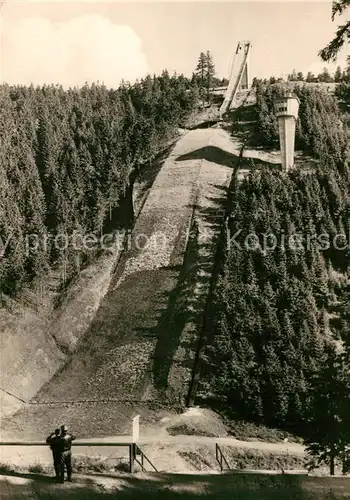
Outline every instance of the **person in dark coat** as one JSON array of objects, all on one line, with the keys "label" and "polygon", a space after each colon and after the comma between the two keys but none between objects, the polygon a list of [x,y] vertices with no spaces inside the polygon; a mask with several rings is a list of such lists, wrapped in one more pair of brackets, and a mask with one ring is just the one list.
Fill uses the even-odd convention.
[{"label": "person in dark coat", "polygon": [[56,480],[60,479],[59,478],[60,456],[60,450],[61,446],[60,437],[60,429],[56,429],[53,433],[48,436],[46,440],[46,443],[50,445],[50,448],[52,452],[53,457],[53,461],[55,473]]},{"label": "person in dark coat", "polygon": [[60,440],[60,458],[59,477],[61,482],[64,482],[64,471],[66,467],[67,473],[67,481],[72,481],[72,464],[71,457],[72,459],[71,451],[71,447],[72,441],[76,439],[73,435],[69,434],[67,426],[63,425],[62,424],[61,428],[61,434],[59,438]]}]

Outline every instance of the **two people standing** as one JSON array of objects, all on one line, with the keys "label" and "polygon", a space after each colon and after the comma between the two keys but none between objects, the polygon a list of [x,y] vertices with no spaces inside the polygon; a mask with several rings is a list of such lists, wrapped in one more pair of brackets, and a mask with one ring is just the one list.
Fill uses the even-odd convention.
[{"label": "two people standing", "polygon": [[75,440],[75,436],[69,434],[67,426],[63,425],[59,428],[61,429],[56,429],[55,432],[49,435],[46,440],[46,443],[49,444],[52,451],[56,480],[63,483],[64,481],[64,472],[66,467],[67,475],[67,481],[72,481],[72,472],[71,449],[71,445],[73,440]]}]

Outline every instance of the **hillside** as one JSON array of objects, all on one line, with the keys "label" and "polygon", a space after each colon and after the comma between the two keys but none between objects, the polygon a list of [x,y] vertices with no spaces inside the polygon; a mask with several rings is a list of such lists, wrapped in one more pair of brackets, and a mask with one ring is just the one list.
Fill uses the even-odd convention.
[{"label": "hillside", "polygon": [[[16,413],[3,420],[3,436],[37,439],[57,424],[57,417],[73,428],[80,437],[103,437],[127,433],[132,415],[140,413],[146,425],[157,424],[161,415],[173,418],[180,405],[195,401],[218,409],[232,419],[249,421],[301,434],[312,443],[321,434],[332,441],[336,438],[327,432],[333,428],[339,414],[342,422],[348,422],[348,358],[349,262],[348,248],[285,245],[285,238],[293,239],[297,233],[308,242],[326,234],[333,241],[349,231],[349,177],[347,129],[334,98],[324,91],[306,87],[296,89],[301,101],[297,135],[296,168],[284,176],[279,171],[278,136],[272,101],[282,90],[277,86],[258,86],[248,103],[243,93],[238,100],[244,106],[232,112],[227,123],[184,132],[165,161],[150,167],[143,181],[131,181],[124,194],[126,211],[134,214],[132,224],[121,224],[127,231],[126,247],[121,254],[109,254],[110,267],[92,268],[87,273],[88,290],[84,292],[83,272],[77,280],[76,293],[69,293],[54,314],[49,332],[59,356],[48,363],[52,370],[36,381],[34,368],[31,403],[13,409]],[[328,404],[330,394],[337,413],[319,411]],[[238,247],[230,239],[237,232],[240,244],[249,239],[248,246]],[[89,311],[86,318],[76,323],[77,311]],[[345,426],[339,439],[346,444],[348,434]],[[272,235],[278,243],[271,249],[267,244]],[[8,408],[13,406],[11,395],[6,393]],[[345,453],[342,443],[337,454]]]},{"label": "hillside", "polygon": [[[231,141],[227,133],[219,129],[190,131],[180,139],[158,174],[133,228],[130,247],[124,252],[105,295],[88,330],[77,345],[76,349],[54,376],[35,396],[35,402],[100,400],[115,399],[121,403],[113,405],[113,427],[117,433],[116,424],[122,431],[123,421],[120,417],[125,411],[129,415],[138,409],[137,404],[125,410],[124,400],[159,400],[163,396],[175,402],[186,395],[193,368],[193,362],[214,259],[215,238],[220,228],[220,207],[225,201],[225,190],[229,183],[239,150]],[[56,424],[57,405],[31,405],[3,423],[3,433],[34,437]],[[94,420],[93,431],[107,435],[109,422],[105,420],[105,408],[96,404],[90,404],[90,410],[82,403],[73,408],[68,403],[60,412],[60,418],[73,425],[81,435],[86,435],[85,422],[91,409],[90,419]],[[190,228],[196,227],[197,238],[200,233],[202,242],[190,245],[194,238]],[[141,247],[147,239],[149,248],[136,248],[138,239]],[[198,278],[202,282],[198,289]]]},{"label": "hillside", "polygon": [[[162,155],[178,136],[178,125],[191,114],[194,105],[191,92],[186,91],[187,81],[182,77],[171,77],[165,71],[162,77],[147,78],[132,86],[125,85],[114,91],[99,84],[66,91],[60,86],[28,87],[0,85],[0,134],[3,139],[0,155],[0,177],[3,195],[0,204],[0,236],[2,257],[0,268],[0,307],[2,417],[33,397],[67,360],[91,322],[108,287],[122,247],[124,234],[134,219],[133,186],[143,179],[142,168],[151,161],[155,169],[160,168]],[[153,173],[139,191],[142,199],[134,201],[136,213],[154,179]]]},{"label": "hillside", "polygon": [[[234,177],[230,187],[230,202],[221,236],[222,250],[207,330],[209,342],[202,363],[201,389],[198,401],[205,401],[231,412],[233,417],[296,430],[310,436],[318,432],[332,441],[331,431],[338,417],[347,422],[349,403],[348,317],[350,280],[348,239],[349,225],[349,165],[348,132],[335,99],[325,91],[305,86],[296,90],[301,101],[296,136],[297,145],[312,159],[305,169],[305,162],[297,160],[296,168],[284,175],[255,159],[250,163],[251,173],[240,182]],[[258,84],[257,89],[257,107],[251,110],[254,117],[247,139],[248,147],[271,150],[270,157],[278,144],[278,130],[272,102],[281,90],[276,86]],[[330,413],[323,414],[322,407],[328,408],[329,397],[334,406]],[[345,425],[342,439],[348,443]],[[233,235],[238,235],[234,244],[229,244]]]}]

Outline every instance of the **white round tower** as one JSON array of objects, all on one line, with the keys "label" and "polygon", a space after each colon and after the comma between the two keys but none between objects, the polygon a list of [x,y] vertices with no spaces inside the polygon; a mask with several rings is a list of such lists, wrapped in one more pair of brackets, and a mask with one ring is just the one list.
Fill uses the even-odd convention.
[{"label": "white round tower", "polygon": [[286,172],[293,167],[294,163],[295,130],[296,122],[298,115],[300,100],[290,92],[284,96],[276,98],[274,103],[275,107],[275,113],[278,120],[281,155],[282,163],[282,171]]}]

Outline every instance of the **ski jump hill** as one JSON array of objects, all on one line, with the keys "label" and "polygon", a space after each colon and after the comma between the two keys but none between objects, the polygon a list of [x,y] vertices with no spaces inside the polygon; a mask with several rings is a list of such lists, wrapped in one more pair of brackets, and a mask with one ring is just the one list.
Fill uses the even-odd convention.
[{"label": "ski jump hill", "polygon": [[[203,319],[214,266],[216,248],[226,205],[227,188],[239,157],[241,144],[233,142],[228,132],[219,127],[184,132],[157,174],[136,219],[126,249],[110,258],[107,268],[96,267],[86,273],[84,285],[59,313],[43,318],[24,310],[15,315],[0,309],[2,348],[1,380],[2,428],[2,439],[40,439],[58,425],[58,420],[68,425],[81,437],[122,435],[130,425],[130,417],[139,413],[144,421],[158,411],[160,406],[171,407],[188,399],[190,387],[197,370],[196,355],[201,338]],[[232,107],[238,91],[248,88],[248,58],[251,46],[249,42],[239,42],[231,72],[229,85],[220,112],[225,113]]]},{"label": "ski jump hill", "polygon": [[[88,328],[77,342],[73,352],[55,361],[58,368],[51,378],[24,404],[15,412],[2,420],[2,437],[10,439],[38,439],[57,426],[58,420],[63,421],[82,437],[123,434],[132,414],[140,413],[143,419],[147,418],[148,407],[162,401],[175,403],[186,397],[195,365],[195,359],[215,255],[215,250],[223,216],[226,193],[239,152],[239,147],[233,144],[228,133],[219,128],[193,130],[183,135],[163,165],[156,178],[134,226],[129,247],[122,255],[113,273],[107,290]],[[20,389],[24,393],[25,380]],[[141,248],[146,239],[148,244]],[[59,326],[65,330],[65,323]]]}]

